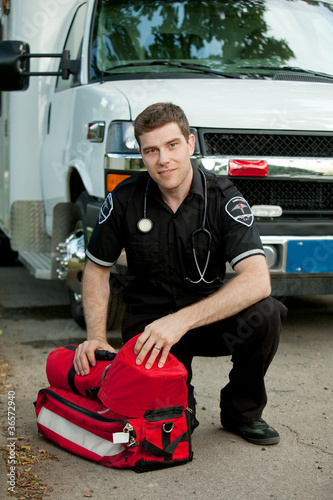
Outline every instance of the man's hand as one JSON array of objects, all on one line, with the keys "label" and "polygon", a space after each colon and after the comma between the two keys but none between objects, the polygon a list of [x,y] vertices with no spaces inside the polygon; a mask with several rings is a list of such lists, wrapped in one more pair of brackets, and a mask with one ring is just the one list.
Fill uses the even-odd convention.
[{"label": "man's hand", "polygon": [[116,352],[112,346],[108,344],[104,339],[96,339],[88,340],[79,345],[75,353],[74,361],[74,365],[76,373],[83,376],[89,374],[90,370],[90,366],[96,366],[95,351],[96,349],[106,350],[112,352]]},{"label": "man's hand", "polygon": [[149,351],[151,351],[150,355],[145,365],[145,368],[150,369],[158,356],[161,355],[158,364],[159,369],[163,367],[172,346],[177,343],[180,339],[187,331],[185,324],[181,321],[178,313],[174,313],[159,319],[148,325],[138,339],[134,348],[134,351],[137,356],[136,361],[137,364],[141,364],[144,360]]}]

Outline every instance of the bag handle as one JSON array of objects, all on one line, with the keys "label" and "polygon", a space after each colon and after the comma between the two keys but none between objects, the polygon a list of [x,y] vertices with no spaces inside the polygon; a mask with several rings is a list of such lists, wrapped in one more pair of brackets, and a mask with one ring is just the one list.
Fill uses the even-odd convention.
[{"label": "bag handle", "polygon": [[155,456],[160,458],[164,458],[167,460],[171,460],[172,456],[176,449],[179,443],[187,440],[187,432],[185,432],[171,443],[169,443],[166,447],[162,449],[150,442],[145,438],[142,443],[142,448],[149,453]]}]

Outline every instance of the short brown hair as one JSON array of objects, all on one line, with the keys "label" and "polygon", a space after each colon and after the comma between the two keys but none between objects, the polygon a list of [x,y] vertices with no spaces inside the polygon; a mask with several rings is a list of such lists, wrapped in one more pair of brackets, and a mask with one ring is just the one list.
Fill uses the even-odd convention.
[{"label": "short brown hair", "polygon": [[136,117],[134,125],[134,131],[135,137],[140,147],[140,137],[143,133],[148,132],[172,122],[177,123],[187,142],[188,141],[190,133],[189,123],[183,110],[178,106],[172,103],[164,102],[156,103],[149,106]]}]

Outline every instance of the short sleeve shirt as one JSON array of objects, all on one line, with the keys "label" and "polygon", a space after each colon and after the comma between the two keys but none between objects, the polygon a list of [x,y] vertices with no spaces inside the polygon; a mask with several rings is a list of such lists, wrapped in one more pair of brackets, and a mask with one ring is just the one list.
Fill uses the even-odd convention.
[{"label": "short sleeve shirt", "polygon": [[[125,300],[131,313],[148,314],[168,314],[193,303],[212,293],[223,284],[227,261],[233,267],[242,260],[257,254],[265,255],[250,207],[247,202],[228,179],[193,167],[193,179],[190,192],[175,214],[163,200],[158,187],[146,172],[135,174],[121,183],[108,195],[101,208],[98,220],[87,247],[87,257],[96,264],[103,266],[113,266],[124,247],[126,252],[129,276],[129,283],[125,292]],[[145,197],[146,199],[146,217],[152,221],[153,226],[150,232],[144,233],[139,230],[138,221],[144,217]],[[205,221],[205,231],[196,232],[202,226]],[[205,183],[208,191],[205,197]],[[206,217],[203,221],[206,206]]]}]

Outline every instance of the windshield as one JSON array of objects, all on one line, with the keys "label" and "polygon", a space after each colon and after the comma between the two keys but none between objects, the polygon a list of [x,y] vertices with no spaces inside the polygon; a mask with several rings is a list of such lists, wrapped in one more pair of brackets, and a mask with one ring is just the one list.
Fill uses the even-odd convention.
[{"label": "windshield", "polygon": [[189,0],[179,1],[159,0],[155,1],[115,0],[98,0],[92,36],[91,51],[91,80],[103,78],[148,73],[161,73],[175,77],[177,73],[197,76],[201,74],[211,78],[233,74],[255,77],[266,77],[272,75],[282,67],[285,72],[287,67],[333,75],[333,3],[307,0],[255,0],[205,1]]}]

